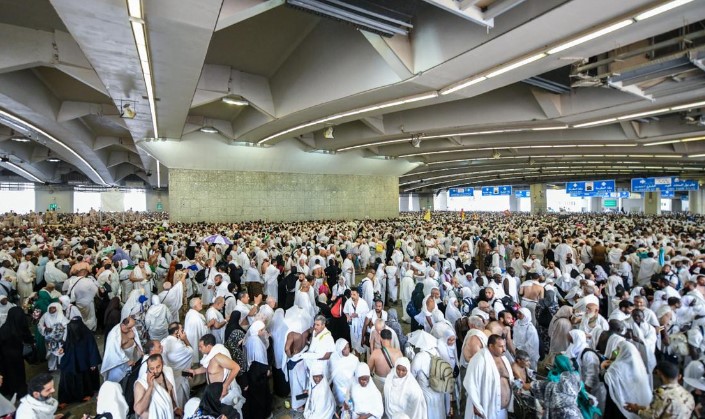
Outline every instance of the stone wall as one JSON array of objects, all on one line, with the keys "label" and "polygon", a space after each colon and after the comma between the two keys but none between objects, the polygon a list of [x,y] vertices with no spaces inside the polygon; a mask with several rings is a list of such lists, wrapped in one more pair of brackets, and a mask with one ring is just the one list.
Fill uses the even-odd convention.
[{"label": "stone wall", "polygon": [[188,170],[184,169],[171,169],[169,173],[169,204],[170,218],[175,221],[184,222],[206,221],[211,222],[229,222],[262,219],[273,221],[294,221],[320,219],[390,218],[398,215],[399,205],[398,180],[397,176],[321,175],[286,173]]}]

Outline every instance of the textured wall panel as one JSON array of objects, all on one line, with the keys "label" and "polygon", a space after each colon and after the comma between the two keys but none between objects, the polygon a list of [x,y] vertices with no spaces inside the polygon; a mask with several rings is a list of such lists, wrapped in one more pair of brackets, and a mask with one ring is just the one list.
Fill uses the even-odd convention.
[{"label": "textured wall panel", "polygon": [[222,222],[263,219],[275,221],[289,221],[323,219],[389,218],[397,216],[399,207],[398,180],[397,176],[316,175],[293,173],[214,171],[171,169],[169,173],[169,200],[170,219],[181,222],[195,222],[199,221]]}]

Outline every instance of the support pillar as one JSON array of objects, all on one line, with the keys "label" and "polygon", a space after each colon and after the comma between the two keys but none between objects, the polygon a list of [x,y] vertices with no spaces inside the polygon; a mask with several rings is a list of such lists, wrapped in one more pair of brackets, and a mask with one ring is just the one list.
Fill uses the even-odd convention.
[{"label": "support pillar", "polygon": [[426,211],[424,210],[430,209],[432,212],[434,209],[434,194],[432,193],[422,193],[424,194],[419,194],[419,203],[420,209]]},{"label": "support pillar", "polygon": [[689,207],[689,212],[696,214],[705,214],[705,212],[703,190],[699,190],[695,191],[688,191]]},{"label": "support pillar", "polygon": [[589,211],[592,212],[602,212],[602,198],[600,197],[590,197],[589,200]]},{"label": "support pillar", "polygon": [[660,192],[645,192],[643,199],[643,210],[644,214],[649,215],[658,215],[661,213]]},{"label": "support pillar", "polygon": [[547,212],[546,184],[531,184],[530,187],[531,211],[531,214],[542,214]]},{"label": "support pillar", "polygon": [[441,191],[437,198],[437,208],[434,208],[434,210],[441,211],[447,211],[448,209],[448,191],[444,190],[442,191]]},{"label": "support pillar", "polygon": [[409,200],[409,195],[407,194],[400,194],[399,200],[400,204],[399,208],[400,212],[405,212],[410,211]]},{"label": "support pillar", "polygon": [[511,195],[509,199],[509,210],[512,212],[518,212],[520,207],[519,204],[519,197],[518,199],[515,195]]},{"label": "support pillar", "polygon": [[671,200],[671,212],[674,213],[682,212],[683,211],[682,206],[682,200],[680,199],[675,198]]}]

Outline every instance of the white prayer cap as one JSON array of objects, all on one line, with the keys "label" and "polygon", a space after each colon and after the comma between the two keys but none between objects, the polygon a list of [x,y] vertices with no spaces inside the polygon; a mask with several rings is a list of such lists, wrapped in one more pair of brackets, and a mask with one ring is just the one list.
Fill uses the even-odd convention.
[{"label": "white prayer cap", "polygon": [[153,295],[151,299],[151,301],[153,305],[157,305],[161,304],[161,301],[158,295]]}]

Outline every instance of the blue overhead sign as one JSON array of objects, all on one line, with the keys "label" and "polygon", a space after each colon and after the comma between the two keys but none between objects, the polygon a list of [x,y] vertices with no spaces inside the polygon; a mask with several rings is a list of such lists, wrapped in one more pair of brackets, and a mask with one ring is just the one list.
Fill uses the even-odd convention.
[{"label": "blue overhead sign", "polygon": [[505,185],[503,186],[494,186],[482,187],[482,196],[498,196],[507,195],[512,196],[512,186]]},{"label": "blue overhead sign", "polygon": [[620,191],[619,194],[619,198],[626,199],[630,198],[630,192],[626,191]]},{"label": "blue overhead sign", "polygon": [[566,193],[576,197],[609,197],[609,194],[616,191],[615,180],[599,180],[597,181],[584,181],[566,182]]},{"label": "blue overhead sign", "polygon": [[530,190],[517,190],[519,191],[515,191],[515,197],[518,198],[529,198],[530,196]]},{"label": "blue overhead sign", "polygon": [[671,190],[660,191],[660,197],[663,198],[675,198],[675,191]]},{"label": "blue overhead sign", "polygon": [[470,197],[474,196],[474,188],[470,187],[467,187],[463,188],[450,188],[449,191],[449,197]]},{"label": "blue overhead sign", "polygon": [[641,178],[635,178],[631,179],[631,191],[634,192],[677,191],[694,191],[699,189],[698,181],[694,180],[680,179],[682,178],[666,176],[667,177]]}]

